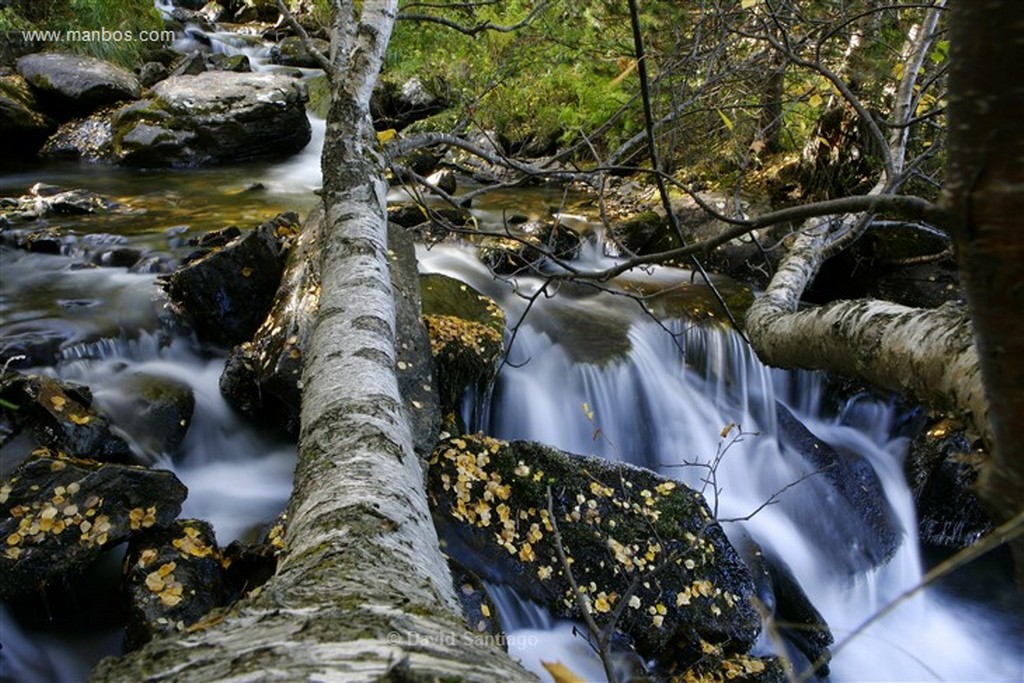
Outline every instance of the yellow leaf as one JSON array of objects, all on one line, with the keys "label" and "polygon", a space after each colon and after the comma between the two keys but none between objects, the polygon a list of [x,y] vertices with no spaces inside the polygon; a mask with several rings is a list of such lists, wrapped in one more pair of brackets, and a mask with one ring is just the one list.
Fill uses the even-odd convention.
[{"label": "yellow leaf", "polygon": [[729,131],[733,131],[734,127],[734,123],[722,110],[718,109],[717,111],[719,115],[728,129]]},{"label": "yellow leaf", "polygon": [[810,97],[808,101],[808,104],[813,107],[820,107],[823,103],[823,99],[821,95],[816,93]]},{"label": "yellow leaf", "polygon": [[586,681],[578,676],[560,662],[547,662],[542,660],[542,664],[552,677],[555,683],[586,683]]},{"label": "yellow leaf", "polygon": [[51,397],[50,401],[56,411],[61,412],[63,408],[67,401],[63,396],[55,395]]},{"label": "yellow leaf", "polygon": [[379,131],[377,134],[377,138],[380,144],[385,144],[397,136],[397,131],[394,129],[386,129],[388,130]]},{"label": "yellow leaf", "polygon": [[89,415],[81,415],[73,413],[68,416],[70,421],[77,425],[84,425],[89,423],[91,419]]},{"label": "yellow leaf", "polygon": [[720,433],[720,437],[723,438],[727,437],[728,435],[736,425],[732,421],[722,429]]},{"label": "yellow leaf", "polygon": [[741,9],[749,9],[753,7],[757,4],[758,0],[741,0]]}]

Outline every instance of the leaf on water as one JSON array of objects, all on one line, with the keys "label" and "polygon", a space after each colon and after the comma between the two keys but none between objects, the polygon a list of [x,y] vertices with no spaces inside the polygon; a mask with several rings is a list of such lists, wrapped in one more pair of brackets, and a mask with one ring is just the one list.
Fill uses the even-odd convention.
[{"label": "leaf on water", "polygon": [[552,677],[555,683],[586,683],[585,680],[578,676],[567,667],[560,662],[548,662],[542,660],[542,664]]}]

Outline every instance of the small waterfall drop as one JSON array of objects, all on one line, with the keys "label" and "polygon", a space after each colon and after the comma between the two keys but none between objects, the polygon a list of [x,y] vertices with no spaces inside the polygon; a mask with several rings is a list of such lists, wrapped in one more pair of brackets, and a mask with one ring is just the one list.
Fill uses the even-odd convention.
[{"label": "small waterfall drop", "polygon": [[[824,381],[819,373],[778,371],[763,366],[735,333],[716,328],[667,324],[675,339],[659,325],[638,320],[628,328],[629,350],[600,364],[574,361],[576,341],[596,332],[578,328],[551,335],[527,318],[491,391],[466,416],[471,427],[501,438],[538,440],[571,452],[601,456],[650,468],[702,490],[720,519],[741,520],[723,525],[734,541],[748,533],[766,552],[785,561],[841,643],[862,622],[922,579],[913,503],[901,470],[907,440],[892,438],[893,409],[884,403],[860,398],[852,419],[838,420],[822,412]],[[832,681],[1020,681],[1022,671],[1021,650],[998,633],[990,615],[975,615],[951,598],[929,590],[900,605],[893,613],[843,645],[832,663]],[[800,439],[786,433],[794,423],[793,415],[816,437],[834,449],[853,468],[868,466],[876,474],[888,519],[900,543],[890,560],[880,559],[885,534],[861,520],[841,490],[796,447]],[[514,634],[534,632],[530,624],[507,624]],[[718,458],[713,484],[708,484],[709,469]],[[719,434],[729,424],[736,424],[725,439]],[[543,309],[530,314],[539,320],[547,314]]]}]

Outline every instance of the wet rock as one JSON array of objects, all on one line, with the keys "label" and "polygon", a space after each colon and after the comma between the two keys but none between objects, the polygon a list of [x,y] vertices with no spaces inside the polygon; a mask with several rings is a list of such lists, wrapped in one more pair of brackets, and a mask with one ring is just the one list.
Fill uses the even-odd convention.
[{"label": "wet rock", "polygon": [[663,224],[665,220],[655,212],[650,211],[637,215],[613,225],[607,236],[603,246],[603,250],[606,256],[617,258],[642,253]]},{"label": "wet rock", "polygon": [[622,600],[628,601],[617,627],[633,638],[638,652],[646,659],[656,658],[684,670],[701,660],[702,643],[720,646],[724,655],[747,653],[760,632],[760,620],[750,601],[755,589],[749,570],[728,541],[701,496],[685,485],[632,466],[563,453],[533,442],[506,443],[484,436],[463,436],[443,441],[433,453],[428,474],[428,494],[435,522],[449,554],[488,581],[510,584],[521,595],[545,605],[559,616],[577,618],[581,615],[557,552],[556,531],[571,563],[576,581],[585,590],[592,614],[603,625]]},{"label": "wet rock", "polygon": [[440,79],[433,79],[426,82],[416,76],[401,84],[384,78],[378,81],[371,99],[371,112],[376,130],[394,129],[400,131],[418,121],[443,111],[448,106],[447,87]]},{"label": "wet rock", "polygon": [[457,184],[455,173],[449,169],[443,169],[435,172],[426,178],[427,184],[440,190],[452,196],[456,192]]},{"label": "wet rock", "polygon": [[147,88],[151,87],[160,81],[168,77],[170,73],[166,66],[159,62],[154,61],[143,64],[139,69],[139,78],[142,85]]},{"label": "wet rock", "polygon": [[490,597],[481,578],[455,560],[448,558],[448,565],[451,573],[456,595],[461,605],[466,624],[470,631],[498,636],[503,634],[496,606]]},{"label": "wet rock", "polygon": [[0,393],[6,402],[14,407],[0,407],[3,411],[15,411],[21,424],[32,431],[34,438],[39,445],[66,453],[76,457],[115,462],[126,462],[130,457],[130,451],[126,442],[111,431],[109,419],[94,408],[92,397],[87,388],[61,383],[47,377],[21,375],[17,373],[6,373],[0,381]]},{"label": "wet rock", "polygon": [[0,558],[0,598],[5,599],[32,591],[39,585],[80,571],[106,549],[126,540],[132,534],[151,527],[168,525],[178,516],[187,489],[170,472],[70,458],[45,450],[25,461],[0,487],[0,535],[7,540]]},{"label": "wet rock", "polygon": [[265,73],[238,73],[224,71],[186,76],[173,76],[154,85],[151,98],[123,108],[114,114],[112,121],[114,133],[114,160],[122,164],[136,166],[194,166],[277,156],[297,152],[309,142],[312,132],[303,106],[307,96],[301,82],[284,75]]},{"label": "wet rock", "polygon": [[[819,538],[818,550],[824,554],[833,555],[836,566],[843,566],[853,575],[877,566],[890,559],[901,543],[902,532],[888,503],[877,475],[869,462],[858,454],[835,448],[814,435],[782,404],[776,403],[779,438],[783,446],[797,450],[820,474],[800,483],[805,487],[825,487],[829,490],[820,494],[833,501],[834,509],[831,517],[834,523],[827,537]],[[844,538],[844,543],[836,543],[835,538]],[[808,510],[806,514],[815,515],[814,511]],[[818,499],[808,494],[808,499]]]},{"label": "wet rock", "polygon": [[198,50],[185,55],[178,61],[174,64],[169,76],[192,76],[204,73],[207,71],[206,55]]},{"label": "wet rock", "polygon": [[222,53],[214,53],[208,57],[209,66],[214,70],[235,72],[238,73],[248,73],[252,71],[251,64],[247,55],[239,54],[229,56]]},{"label": "wet rock", "polygon": [[[271,59],[272,63],[284,66],[304,68],[321,68],[320,62],[311,54],[307,50],[300,37],[296,36],[291,36],[283,39],[271,51]],[[329,55],[330,43],[323,39],[311,38],[314,49],[318,50],[322,55]]]},{"label": "wet rock", "polygon": [[51,116],[61,119],[87,114],[104,105],[140,97],[141,87],[137,77],[129,71],[98,59],[81,55],[50,53],[37,53],[21,57],[17,63],[18,71],[36,92]]},{"label": "wet rock", "polygon": [[225,569],[212,527],[206,522],[191,519],[176,521],[167,528],[155,529],[134,535],[129,545],[124,563],[124,587],[127,603],[126,647],[130,650],[138,648],[156,637],[182,631],[198,622],[214,608],[227,604],[229,596]]},{"label": "wet rock", "polygon": [[388,221],[406,228],[415,229],[427,239],[437,240],[442,239],[449,235],[451,227],[465,227],[471,224],[473,218],[471,213],[466,209],[447,206],[434,206],[426,207],[416,204],[404,204],[388,207]]},{"label": "wet rock", "polygon": [[191,423],[195,406],[195,398],[189,385],[175,379],[137,372],[119,374],[114,385],[105,391],[101,397],[104,410],[118,430],[125,434],[146,462],[154,462],[160,457],[174,454],[184,439]]},{"label": "wet rock", "polygon": [[972,447],[961,426],[948,417],[933,420],[913,438],[904,467],[918,513],[919,534],[923,543],[946,548],[957,549],[966,548],[993,529],[993,525],[974,492],[974,488],[984,456]]},{"label": "wet rock", "polygon": [[112,153],[113,137],[113,129],[111,121],[114,110],[102,109],[86,118],[74,119],[61,124],[57,130],[46,142],[40,150],[40,156],[61,159],[80,159],[86,161],[100,161],[105,159]]},{"label": "wet rock", "polygon": [[511,275],[520,273],[539,272],[547,258],[552,257],[561,260],[571,260],[578,257],[582,241],[579,235],[569,228],[556,222],[533,221],[509,227],[510,237],[486,237],[482,240],[478,249],[478,258],[496,274]]},{"label": "wet rock", "polygon": [[[22,221],[33,220],[55,216],[80,215],[113,211],[119,209],[120,205],[101,195],[84,189],[74,189],[68,190],[57,186],[41,183],[37,183],[29,189],[29,194],[13,200],[13,204],[3,209],[4,215]],[[44,248],[31,250],[55,253]],[[48,234],[61,234],[58,228]],[[28,241],[38,241],[38,236]],[[29,247],[19,244],[22,249]]]},{"label": "wet rock", "polygon": [[[4,230],[0,235],[0,244],[30,252],[55,255],[64,253],[67,246],[73,242],[73,237],[67,235],[65,230],[58,228],[47,228],[32,230],[12,229]],[[37,216],[33,213],[33,220]]]},{"label": "wet rock", "polygon": [[793,668],[798,671],[806,671],[810,665],[818,665],[814,672],[817,677],[823,679],[829,675],[830,648],[835,641],[827,623],[821,614],[814,606],[787,564],[779,557],[768,557],[767,561],[775,604],[774,613],[780,635],[794,647],[797,652],[786,653],[791,662],[800,663]]},{"label": "wet rock", "polygon": [[272,220],[175,271],[162,283],[171,299],[191,322],[200,338],[224,346],[239,344],[251,337],[268,313],[280,280],[283,266],[281,250],[275,231],[278,227]]},{"label": "wet rock", "polygon": [[50,133],[56,128],[56,124],[41,111],[41,107],[24,79],[16,75],[0,76],[0,135],[5,141],[5,154],[14,157],[25,157],[34,155],[43,144]]},{"label": "wet rock", "polygon": [[430,338],[430,346],[436,369],[437,386],[442,416],[456,415],[463,395],[470,386],[489,381],[494,371],[497,360],[503,351],[505,316],[495,302],[461,281],[439,274],[429,274],[420,277],[423,316]]},{"label": "wet rock", "polygon": [[414,244],[410,234],[398,226],[388,225],[388,238],[391,281],[396,303],[396,370],[400,391],[412,429],[414,451],[426,460],[436,443],[442,417],[438,384],[435,380],[435,366],[432,354],[432,340],[423,319],[420,282]]}]

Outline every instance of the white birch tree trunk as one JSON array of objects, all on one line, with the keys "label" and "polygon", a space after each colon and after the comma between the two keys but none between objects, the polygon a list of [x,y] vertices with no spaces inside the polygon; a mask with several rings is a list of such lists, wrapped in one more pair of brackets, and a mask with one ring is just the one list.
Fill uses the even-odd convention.
[{"label": "white birch tree trunk", "polygon": [[317,681],[434,680],[446,677],[469,681],[528,680],[532,678],[500,648],[468,633],[459,613],[454,590],[428,510],[421,464],[415,454],[395,375],[395,307],[389,274],[383,170],[369,116],[369,100],[396,14],[398,0],[364,0],[358,21],[353,3],[335,0],[331,107],[324,153],[324,218],[319,309],[304,367],[299,455],[283,553],[275,576],[264,586],[221,616],[206,620],[200,628],[155,642],[119,660],[105,660],[93,674],[94,681]]}]

